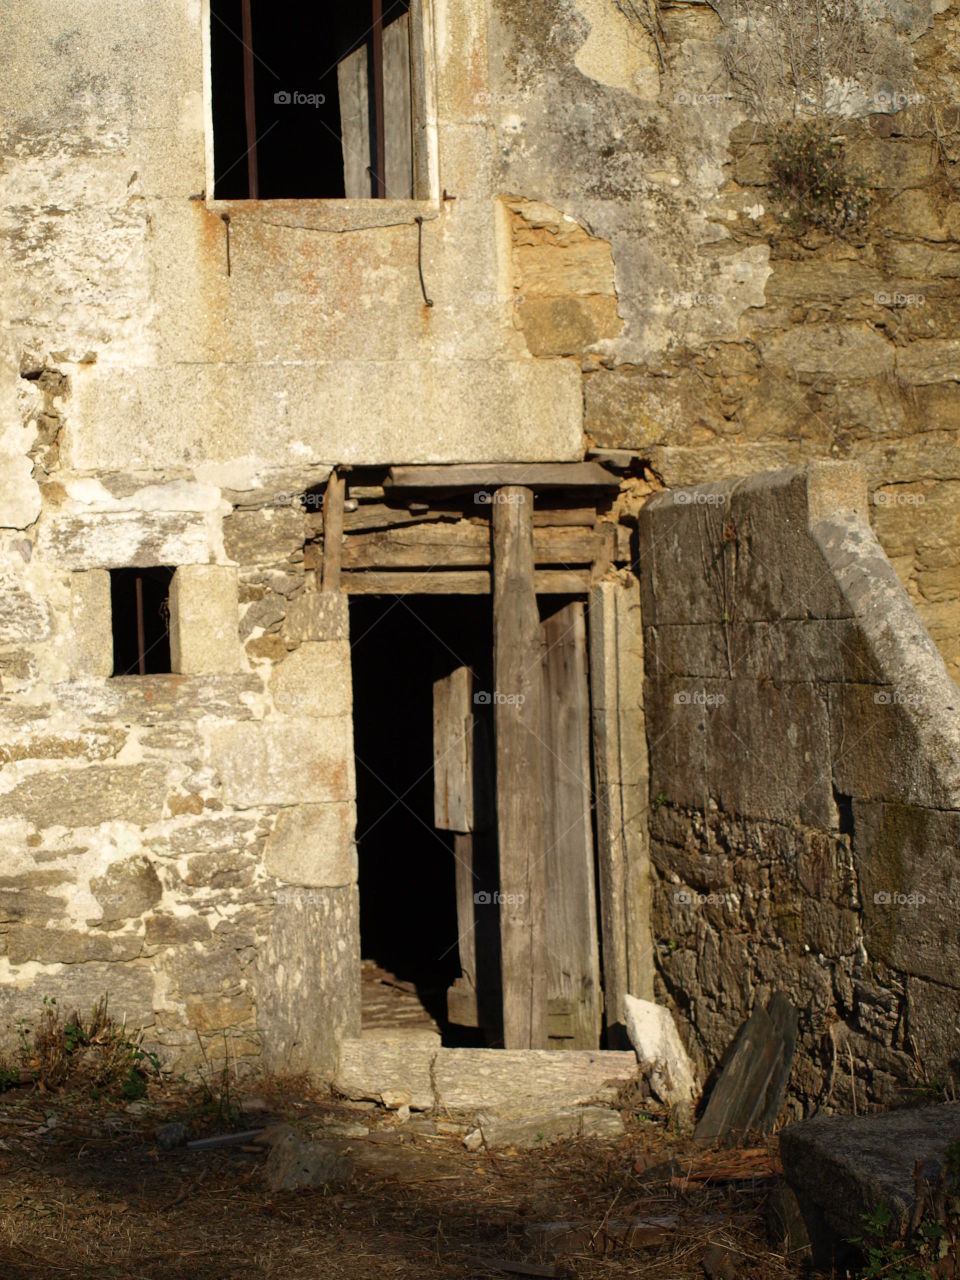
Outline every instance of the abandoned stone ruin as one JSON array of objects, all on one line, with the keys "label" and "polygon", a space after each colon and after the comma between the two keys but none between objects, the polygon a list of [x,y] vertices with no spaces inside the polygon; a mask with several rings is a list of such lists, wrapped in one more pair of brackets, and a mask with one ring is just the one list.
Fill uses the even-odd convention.
[{"label": "abandoned stone ruin", "polygon": [[[18,1098],[37,1081],[24,1037],[45,1008],[83,1017],[101,1001],[169,1080],[222,1070],[235,1083],[298,1076],[343,1103],[444,1124],[472,1158],[572,1138],[630,1144],[623,1109],[642,1106],[700,1146],[772,1142],[816,1265],[835,1263],[864,1217],[890,1201],[904,1223],[922,1202],[913,1177],[929,1161],[927,1189],[960,1157],[960,861],[960,2],[934,0],[359,0],[268,7],[263,0],[9,0],[0,19],[0,1063]],[[315,1182],[347,1178],[339,1150]]]}]

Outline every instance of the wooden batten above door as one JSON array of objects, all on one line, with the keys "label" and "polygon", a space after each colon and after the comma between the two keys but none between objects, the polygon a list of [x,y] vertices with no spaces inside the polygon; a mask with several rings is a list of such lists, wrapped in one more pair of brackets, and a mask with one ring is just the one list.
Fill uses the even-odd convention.
[{"label": "wooden batten above door", "polygon": [[[348,594],[492,594],[492,514],[504,486],[521,483],[533,496],[535,593],[581,595],[612,566],[631,563],[631,530],[610,518],[620,481],[602,466],[591,462],[547,464],[486,464],[455,466],[394,467],[375,476],[346,474],[346,500],[341,486],[327,491],[335,510],[310,515],[313,537],[304,550],[308,567],[322,572],[323,580]],[[331,557],[337,567],[329,574],[324,563],[323,543],[336,530],[338,545]],[[342,525],[335,508],[343,504]]]}]

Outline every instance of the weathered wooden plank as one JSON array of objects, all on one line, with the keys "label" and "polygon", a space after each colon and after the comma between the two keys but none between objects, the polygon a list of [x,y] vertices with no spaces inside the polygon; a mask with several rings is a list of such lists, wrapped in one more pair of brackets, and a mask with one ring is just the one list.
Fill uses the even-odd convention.
[{"label": "weathered wooden plank", "polygon": [[461,521],[464,517],[462,510],[440,507],[431,507],[426,511],[411,511],[404,507],[393,506],[376,502],[360,502],[355,510],[345,513],[345,530],[350,534],[364,530],[386,529],[442,521]]},{"label": "weathered wooden plank", "polygon": [[654,953],[651,926],[651,892],[649,846],[649,777],[646,730],[643,701],[644,681],[643,633],[639,583],[634,578],[626,584],[614,584],[608,589],[616,601],[619,761],[620,820],[623,837],[627,969],[628,989],[631,994],[650,1001],[654,1000]]},{"label": "weathered wooden plank", "polygon": [[[410,510],[406,507],[362,499],[354,510],[345,512],[345,529],[348,534],[365,530],[386,529],[433,522],[457,522],[488,511],[490,507],[453,506],[429,506],[425,509]],[[593,507],[549,507],[534,509],[534,527],[593,528],[597,522],[597,510]],[[322,528],[322,515],[308,514],[309,526],[318,530]],[[351,488],[350,497],[357,496],[358,490]],[[631,530],[624,528],[623,532],[628,535]]]},{"label": "weathered wooden plank", "polygon": [[474,918],[475,909],[474,840],[472,834],[457,833],[454,838],[455,879],[458,929],[458,948],[460,965],[463,977],[475,994],[477,986],[477,967],[476,954],[477,942]]},{"label": "weathered wooden plank", "polygon": [[601,583],[594,586],[590,596],[590,681],[592,704],[598,855],[604,983],[604,1018],[609,1043],[617,1046],[628,1043],[623,1022],[624,997],[628,992],[625,867],[620,779],[620,758],[616,584]]},{"label": "weathered wooden plank", "polygon": [[509,1048],[537,1048],[547,1046],[546,880],[541,748],[541,662],[542,640],[534,583],[533,492],[527,488],[507,487],[493,510],[494,578],[494,707],[500,895],[500,920],[504,1047]]},{"label": "weathered wooden plank", "polygon": [[344,531],[344,503],[345,481],[338,471],[334,470],[328,480],[323,503],[323,523],[322,590],[326,592],[338,592],[341,588],[341,568]]},{"label": "weathered wooden plank", "polygon": [[462,666],[433,683],[433,737],[434,825],[442,830],[469,834],[473,829],[473,710],[472,701],[473,677],[470,668]]},{"label": "weathered wooden plank", "polygon": [[[404,570],[388,571],[372,570],[344,571],[341,576],[341,589],[348,594],[408,595],[413,594],[435,595],[440,594],[489,594],[491,590],[491,575],[489,570],[480,569],[434,570]],[[536,570],[534,582],[536,594],[586,594],[590,587],[590,576],[587,570],[544,570]]]},{"label": "weathered wooden plank", "polygon": [[590,719],[585,612],[582,602],[572,602],[542,623],[544,642],[543,683],[543,767],[546,855],[548,999],[555,1008],[555,1001],[568,1001],[572,1008],[572,1048],[598,1048],[600,1025],[600,983],[595,894],[590,775]]},{"label": "weathered wooden plank", "polygon": [[619,479],[598,463],[584,462],[566,463],[534,463],[528,464],[506,463],[411,466],[392,466],[383,486],[388,490],[400,489],[449,491],[463,489],[491,490],[508,486],[519,486],[536,491],[563,488],[618,490]]},{"label": "weathered wooden plank", "polygon": [[762,1113],[759,1118],[759,1127],[764,1134],[772,1132],[779,1115],[789,1081],[795,1052],[798,1029],[798,1012],[786,997],[777,991],[767,1004],[767,1011],[781,1040],[782,1050],[768,1086]]},{"label": "weathered wooden plank", "polygon": [[735,1041],[726,1063],[714,1087],[702,1116],[695,1129],[696,1141],[710,1143],[725,1139],[737,1140],[745,1135],[754,1116],[758,1114],[782,1048],[781,1039],[765,1009],[757,1005]]},{"label": "weathered wooden plank", "polygon": [[597,523],[597,510],[593,507],[549,507],[545,508],[534,508],[534,528],[555,526],[591,528]]},{"label": "weathered wooden plank", "polygon": [[789,1076],[796,1042],[797,1014],[785,997],[777,993],[771,998],[766,1009],[758,1004],[736,1038],[725,1059],[722,1070],[695,1131],[696,1140],[707,1144],[720,1141],[739,1142],[754,1126],[770,1131],[778,1115]]},{"label": "weathered wooden plank", "polygon": [[[343,551],[342,566],[346,570],[433,567],[487,567],[491,564],[490,525],[466,520],[458,523],[428,523],[391,529],[348,533]],[[616,527],[609,525],[603,530],[562,527],[547,527],[534,529],[534,553],[536,565],[586,566],[611,555]]]},{"label": "weathered wooden plank", "polygon": [[364,484],[355,484],[351,483],[349,486],[349,497],[356,499],[360,502],[382,501],[384,497],[384,490],[382,485]]}]

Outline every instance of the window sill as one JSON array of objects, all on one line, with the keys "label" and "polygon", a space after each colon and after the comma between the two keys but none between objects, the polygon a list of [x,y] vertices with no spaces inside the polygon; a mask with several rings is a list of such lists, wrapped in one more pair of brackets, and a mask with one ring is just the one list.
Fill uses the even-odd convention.
[{"label": "window sill", "polygon": [[428,220],[436,218],[442,210],[442,202],[438,200],[381,200],[363,199],[300,200],[296,199],[264,200],[207,200],[207,208],[219,215],[228,214],[232,223],[250,222],[299,229],[337,232],[370,229],[414,222],[418,216]]}]

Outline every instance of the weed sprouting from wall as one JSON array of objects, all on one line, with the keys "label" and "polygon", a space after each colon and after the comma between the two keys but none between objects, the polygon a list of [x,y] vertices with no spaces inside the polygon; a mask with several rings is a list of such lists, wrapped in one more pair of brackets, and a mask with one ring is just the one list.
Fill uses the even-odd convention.
[{"label": "weed sprouting from wall", "polygon": [[798,234],[814,228],[834,234],[857,230],[867,215],[870,198],[862,175],[850,173],[844,163],[843,139],[834,137],[821,120],[807,120],[783,126],[776,130],[770,142],[771,192],[784,210],[792,229]]},{"label": "weed sprouting from wall", "polygon": [[911,59],[893,26],[867,14],[861,0],[729,0],[721,0],[716,8],[725,26],[719,48],[733,95],[743,106],[748,116],[769,126],[783,120],[857,114],[881,109],[893,86],[895,96],[907,93],[912,82]]}]

